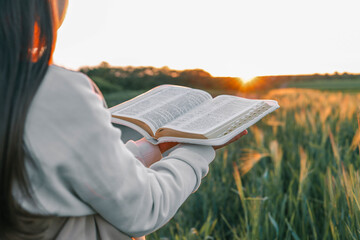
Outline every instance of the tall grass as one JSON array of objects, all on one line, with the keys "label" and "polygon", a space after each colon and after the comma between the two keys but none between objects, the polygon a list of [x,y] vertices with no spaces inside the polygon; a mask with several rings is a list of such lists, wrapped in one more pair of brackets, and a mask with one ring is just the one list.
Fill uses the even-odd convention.
[{"label": "tall grass", "polygon": [[331,93],[312,90],[302,90],[289,89],[271,91],[266,98],[279,100],[281,108],[251,129],[249,135],[237,142],[219,151],[208,175],[204,180],[199,190],[188,199],[175,216],[166,226],[148,237],[148,239],[360,239],[360,121],[358,115],[360,94]]}]

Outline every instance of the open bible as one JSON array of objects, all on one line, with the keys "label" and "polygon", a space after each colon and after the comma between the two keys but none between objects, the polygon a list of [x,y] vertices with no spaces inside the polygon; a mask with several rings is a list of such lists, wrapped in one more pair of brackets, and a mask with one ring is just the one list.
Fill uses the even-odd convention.
[{"label": "open bible", "polygon": [[146,92],[130,100],[110,108],[113,123],[124,125],[136,130],[154,144],[165,142],[177,142],[217,146],[225,143],[255,123],[268,114],[280,107],[275,100],[254,100],[228,95],[221,95],[214,98],[208,93],[204,91],[175,85],[162,85]]}]

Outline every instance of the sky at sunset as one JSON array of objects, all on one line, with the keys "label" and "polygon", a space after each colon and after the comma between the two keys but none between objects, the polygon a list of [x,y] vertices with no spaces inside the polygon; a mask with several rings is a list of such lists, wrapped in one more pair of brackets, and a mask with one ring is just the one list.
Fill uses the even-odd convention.
[{"label": "sky at sunset", "polygon": [[354,0],[281,0],[221,0],[126,0],[70,0],[68,13],[64,23],[58,33],[58,41],[54,57],[55,63],[73,69],[86,65],[98,65],[102,60],[117,66],[153,66],[158,67],[167,66],[174,69],[186,69],[201,68],[216,76],[230,76],[248,79],[254,76],[266,75],[347,72],[360,73],[360,0]]}]

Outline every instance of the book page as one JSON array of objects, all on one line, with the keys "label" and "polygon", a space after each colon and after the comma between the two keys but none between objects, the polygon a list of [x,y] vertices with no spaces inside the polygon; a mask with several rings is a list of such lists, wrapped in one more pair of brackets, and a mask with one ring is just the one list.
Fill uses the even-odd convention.
[{"label": "book page", "polygon": [[259,100],[251,100],[233,96],[221,95],[210,101],[194,109],[183,116],[168,124],[164,127],[173,129],[184,132],[188,132],[206,135],[212,131],[232,121],[242,114],[244,114],[257,104],[263,101]]},{"label": "book page", "polygon": [[154,133],[159,128],[193,109],[203,103],[212,99],[211,95],[204,91],[189,88],[167,85],[169,86],[161,86],[160,89],[153,89],[157,92],[151,92],[146,93],[138,99],[136,98],[127,102],[121,108],[121,104],[116,107],[116,111],[112,113],[114,115],[137,119],[147,124],[152,130]]}]

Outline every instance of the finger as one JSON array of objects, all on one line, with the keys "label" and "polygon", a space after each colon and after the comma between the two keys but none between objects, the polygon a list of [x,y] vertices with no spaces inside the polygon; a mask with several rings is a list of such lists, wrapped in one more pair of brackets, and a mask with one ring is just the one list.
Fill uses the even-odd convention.
[{"label": "finger", "polygon": [[214,148],[215,150],[223,147],[238,140],[243,136],[248,134],[248,132],[249,131],[245,130],[239,134],[232,139],[226,143],[222,145],[218,146],[214,146]]},{"label": "finger", "polygon": [[163,153],[170,149],[178,144],[177,142],[165,142],[167,143],[162,143],[158,145],[160,149],[161,153]]},{"label": "finger", "polygon": [[167,145],[168,149],[169,149],[177,145],[179,143],[175,142],[169,142]]},{"label": "finger", "polygon": [[238,140],[243,136],[247,135],[249,133],[247,132],[249,131],[245,130],[239,134],[232,139],[231,142],[234,141]]}]

